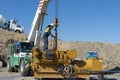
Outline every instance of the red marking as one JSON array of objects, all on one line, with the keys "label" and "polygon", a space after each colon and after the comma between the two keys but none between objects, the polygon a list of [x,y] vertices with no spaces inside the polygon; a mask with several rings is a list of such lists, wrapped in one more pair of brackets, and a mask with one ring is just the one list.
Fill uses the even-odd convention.
[{"label": "red marking", "polygon": [[39,2],[38,9],[41,10],[44,2],[44,0],[42,0]]},{"label": "red marking", "polygon": [[39,4],[44,3],[44,0],[41,0],[39,3]]},{"label": "red marking", "polygon": [[43,4],[45,2],[41,2],[38,4]]},{"label": "red marking", "polygon": [[39,7],[38,5],[39,10],[41,10],[42,6],[41,4]]},{"label": "red marking", "polygon": [[42,5],[37,7],[40,7],[38,8],[42,7]]}]

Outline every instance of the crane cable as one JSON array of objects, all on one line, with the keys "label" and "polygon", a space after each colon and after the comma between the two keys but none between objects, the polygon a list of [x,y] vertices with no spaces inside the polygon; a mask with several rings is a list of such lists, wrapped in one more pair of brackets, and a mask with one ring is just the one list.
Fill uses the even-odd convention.
[{"label": "crane cable", "polygon": [[55,0],[55,14],[54,25],[57,27],[59,25],[58,18],[58,12],[59,8],[58,10],[59,4],[58,0]]},{"label": "crane cable", "polygon": [[59,0],[55,0],[55,18],[58,18],[58,12],[59,4]]},{"label": "crane cable", "polygon": [[54,51],[57,50],[57,45],[58,47],[57,42],[57,34],[58,36],[57,28],[59,24],[58,17],[58,10],[59,4],[58,0],[55,0],[55,17],[54,22],[55,30],[54,28],[55,32],[55,36],[54,40],[53,49]]}]

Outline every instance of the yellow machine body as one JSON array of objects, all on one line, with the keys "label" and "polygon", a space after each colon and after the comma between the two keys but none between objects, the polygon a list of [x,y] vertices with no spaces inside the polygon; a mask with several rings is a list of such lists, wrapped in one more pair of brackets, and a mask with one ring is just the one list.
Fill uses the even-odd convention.
[{"label": "yellow machine body", "polygon": [[97,59],[93,58],[88,59],[84,61],[82,60],[75,60],[73,59],[77,57],[77,52],[76,50],[60,51],[50,51],[48,52],[52,52],[52,58],[48,59],[47,59],[45,55],[46,55],[46,52],[41,52],[38,48],[34,47],[36,48],[33,48],[32,53],[32,57],[33,57],[31,61],[30,67],[31,67],[34,73],[34,77],[39,78],[60,78],[71,77],[84,78],[88,78],[91,73],[89,72],[85,72],[88,71],[97,71],[102,70],[102,60],[98,58]]},{"label": "yellow machine body", "polygon": [[95,71],[98,71],[103,70],[102,63],[102,59],[99,59],[92,58],[88,59],[83,61],[84,60],[80,60],[76,61],[74,66],[76,70],[76,76],[79,77],[86,78],[90,76],[88,75],[95,74],[94,70]]}]

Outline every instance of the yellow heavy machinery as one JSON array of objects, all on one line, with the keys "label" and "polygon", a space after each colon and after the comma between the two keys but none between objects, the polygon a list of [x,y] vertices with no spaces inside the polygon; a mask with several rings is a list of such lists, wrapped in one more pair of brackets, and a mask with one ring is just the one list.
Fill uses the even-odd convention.
[{"label": "yellow heavy machinery", "polygon": [[[30,62],[29,63],[30,70],[32,70],[34,75],[35,79],[48,78],[46,79],[52,78],[56,78],[56,80],[59,78],[63,78],[61,79],[68,78],[88,78],[90,74],[95,74],[94,70],[95,71],[103,70],[102,69],[102,61],[98,56],[94,57],[94,54],[91,54],[85,59],[87,60],[75,60],[75,59],[78,55],[77,51],[73,49],[74,50],[68,50],[64,51],[57,49],[57,38],[58,32],[57,34],[58,22],[58,18],[55,18],[54,22],[55,30],[54,47],[51,49],[49,49],[46,51],[40,49],[39,44],[42,31],[42,27],[44,16],[46,12],[48,4],[50,0],[41,0],[38,7],[35,17],[33,21],[32,26],[28,39],[29,42],[32,41],[34,42],[35,46],[32,50],[32,57]],[[90,56],[92,55],[92,57]]]},{"label": "yellow heavy machinery", "polygon": [[[74,60],[75,57],[77,57],[77,53],[76,50],[58,51],[60,50],[52,51],[52,50],[47,53],[40,51],[39,48],[35,47],[34,47],[32,51],[32,55],[34,58],[31,62],[31,64],[30,65],[34,73],[35,78],[88,78],[90,74],[95,74],[95,73],[91,71],[97,71],[102,70],[102,60],[98,58],[87,58],[89,59],[82,61],[84,60]],[[49,55],[50,57],[49,59],[45,57],[47,56],[45,55]]]}]

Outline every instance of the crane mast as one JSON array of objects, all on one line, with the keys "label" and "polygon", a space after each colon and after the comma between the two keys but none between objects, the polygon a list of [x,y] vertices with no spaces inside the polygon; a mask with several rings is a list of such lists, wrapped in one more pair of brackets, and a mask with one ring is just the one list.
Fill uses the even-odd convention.
[{"label": "crane mast", "polygon": [[46,15],[47,8],[50,1],[51,0],[40,0],[37,11],[36,12],[34,19],[32,23],[30,32],[28,38],[28,42],[34,42],[34,45],[38,47],[39,47],[40,39],[42,33],[42,29],[45,13]]}]

